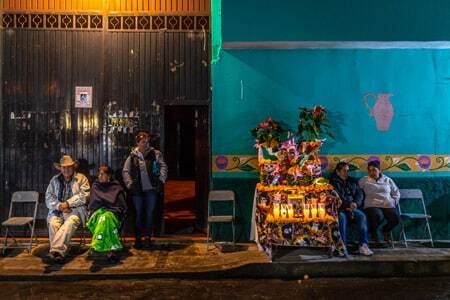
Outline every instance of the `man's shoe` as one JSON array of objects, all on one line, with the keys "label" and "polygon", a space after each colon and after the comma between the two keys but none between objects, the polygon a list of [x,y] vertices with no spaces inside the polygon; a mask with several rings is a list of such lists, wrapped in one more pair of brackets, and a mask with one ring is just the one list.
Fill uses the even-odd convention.
[{"label": "man's shoe", "polygon": [[57,263],[64,263],[65,259],[60,253],[56,252],[53,252],[51,253],[54,258],[53,259],[54,262]]},{"label": "man's shoe", "polygon": [[362,244],[359,248],[359,253],[362,255],[366,256],[370,256],[374,254],[369,248],[367,244],[363,243],[365,244]]},{"label": "man's shoe", "polygon": [[142,240],[140,239],[136,239],[134,243],[134,248],[138,249],[142,249],[143,247]]}]

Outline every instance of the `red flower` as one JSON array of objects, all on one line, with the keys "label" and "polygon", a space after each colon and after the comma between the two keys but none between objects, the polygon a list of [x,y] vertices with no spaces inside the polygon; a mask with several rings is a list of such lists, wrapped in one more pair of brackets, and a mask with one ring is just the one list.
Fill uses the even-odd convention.
[{"label": "red flower", "polygon": [[315,116],[319,116],[324,110],[320,105],[318,105],[314,107],[314,111],[313,112]]}]

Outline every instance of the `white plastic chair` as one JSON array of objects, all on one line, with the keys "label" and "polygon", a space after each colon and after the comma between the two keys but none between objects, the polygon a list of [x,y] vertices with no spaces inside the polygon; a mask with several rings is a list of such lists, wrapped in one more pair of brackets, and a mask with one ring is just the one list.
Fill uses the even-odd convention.
[{"label": "white plastic chair", "polygon": [[[9,212],[8,219],[2,222],[2,227],[6,227],[6,231],[3,243],[4,244],[2,252],[4,256],[8,247],[8,240],[11,228],[16,227],[28,227],[31,233],[30,238],[29,244],[25,246],[18,244],[14,237],[10,237],[15,241],[15,246],[10,248],[28,248],[30,254],[31,253],[37,212],[39,200],[39,196],[38,192],[34,191],[18,191],[13,193],[11,200]],[[19,217],[13,216],[13,209],[14,205],[19,203],[25,203],[34,204],[34,212],[33,216],[23,216]]]}]

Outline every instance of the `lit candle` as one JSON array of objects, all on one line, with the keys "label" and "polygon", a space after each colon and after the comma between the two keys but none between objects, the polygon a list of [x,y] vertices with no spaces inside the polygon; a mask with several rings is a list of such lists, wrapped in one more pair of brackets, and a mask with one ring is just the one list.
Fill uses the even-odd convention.
[{"label": "lit candle", "polygon": [[317,216],[317,205],[312,205],[311,210],[311,216],[312,218],[316,218]]},{"label": "lit candle", "polygon": [[303,210],[303,212],[305,220],[308,220],[310,215],[310,206],[309,204],[305,204]]},{"label": "lit candle", "polygon": [[326,215],[325,208],[324,204],[318,204],[318,216],[320,219],[324,219],[325,215]]},{"label": "lit candle", "polygon": [[282,205],[281,210],[281,214],[282,218],[287,218],[287,210],[285,205]]},{"label": "lit candle", "polygon": [[278,203],[274,203],[273,209],[273,213],[274,219],[278,219],[280,215],[280,204]]},{"label": "lit candle", "polygon": [[291,204],[289,204],[288,209],[288,218],[294,218],[294,214],[293,205]]}]

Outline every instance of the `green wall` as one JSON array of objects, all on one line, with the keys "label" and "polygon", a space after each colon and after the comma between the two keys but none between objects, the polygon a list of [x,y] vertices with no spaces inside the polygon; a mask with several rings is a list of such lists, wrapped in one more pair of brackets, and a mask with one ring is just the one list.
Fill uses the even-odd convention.
[{"label": "green wall", "polygon": [[437,41],[450,39],[450,1],[446,0],[331,0],[285,0],[281,1],[265,0],[247,0],[243,1],[231,0],[222,1],[222,25],[223,41],[285,41],[289,40],[316,41],[322,40],[329,41]]},{"label": "green wall", "polygon": [[[330,111],[332,129],[337,140],[325,143],[322,153],[428,153],[447,153],[450,148],[449,128],[450,92],[450,50],[434,49],[299,49],[295,50],[235,50],[223,51],[220,60],[213,66],[213,154],[254,154],[253,141],[248,131],[264,118],[270,116],[278,120],[283,120],[293,128],[297,127],[298,107],[322,104]],[[383,132],[376,129],[375,120],[371,118],[363,102],[363,96],[369,92],[385,92],[392,93],[391,102],[394,107],[394,115],[389,132]]]},{"label": "green wall", "polygon": [[[212,67],[212,155],[256,155],[249,130],[267,116],[284,121],[294,129],[297,123],[297,113],[300,106],[324,105],[329,111],[336,140],[327,140],[321,152],[325,154],[449,154],[450,68],[450,49],[423,46],[419,43],[412,48],[383,49],[379,48],[313,49],[221,49],[222,42],[284,41],[450,41],[450,1],[389,0],[367,1],[259,1],[213,0],[213,6],[221,9],[212,12],[214,25],[219,17],[220,30],[213,30],[213,42],[216,50]],[[424,191],[428,208],[433,216],[432,228],[435,239],[450,239],[450,212],[448,206],[450,179],[450,172],[434,173],[390,173],[401,188],[420,188]],[[213,173],[212,189],[229,188],[236,191],[238,203],[239,239],[246,240],[249,232],[254,188],[257,174],[241,172]],[[394,108],[394,115],[389,131],[378,131],[363,102],[363,97],[368,92],[393,94],[390,100]]]}]

